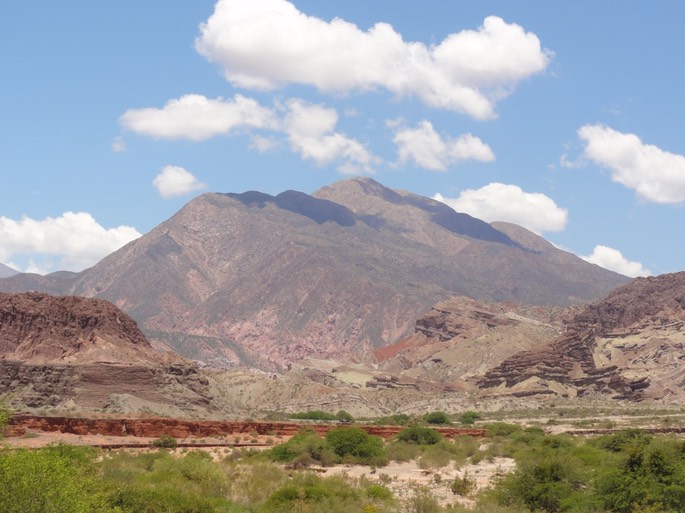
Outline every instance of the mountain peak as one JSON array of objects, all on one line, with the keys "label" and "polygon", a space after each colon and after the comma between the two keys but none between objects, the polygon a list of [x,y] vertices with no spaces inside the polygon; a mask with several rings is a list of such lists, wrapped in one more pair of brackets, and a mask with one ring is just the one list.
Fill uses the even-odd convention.
[{"label": "mountain peak", "polygon": [[390,228],[403,231],[410,237],[418,228],[416,223],[421,221],[435,225],[454,234],[482,241],[493,242],[515,247],[521,247],[506,235],[489,224],[467,214],[458,212],[441,202],[405,191],[398,191],[388,188],[369,178],[354,178],[342,181],[320,189],[314,193],[314,197],[327,199],[345,206],[353,212],[366,218],[382,219],[382,224]]}]

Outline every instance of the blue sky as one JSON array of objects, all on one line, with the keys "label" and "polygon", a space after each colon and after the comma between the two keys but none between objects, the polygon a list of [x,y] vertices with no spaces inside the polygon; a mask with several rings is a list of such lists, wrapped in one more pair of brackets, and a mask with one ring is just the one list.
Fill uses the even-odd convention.
[{"label": "blue sky", "polygon": [[562,248],[630,276],[684,271],[685,138],[683,88],[685,3],[670,2],[594,2],[395,0],[356,1],[275,0],[66,2],[4,2],[0,8],[0,110],[0,261],[23,271],[81,270],[168,218],[194,196],[206,191],[233,192],[256,190],[274,194],[290,188],[310,193],[335,181],[357,175],[370,176],[385,185],[436,198],[486,221],[504,220],[524,225]]}]

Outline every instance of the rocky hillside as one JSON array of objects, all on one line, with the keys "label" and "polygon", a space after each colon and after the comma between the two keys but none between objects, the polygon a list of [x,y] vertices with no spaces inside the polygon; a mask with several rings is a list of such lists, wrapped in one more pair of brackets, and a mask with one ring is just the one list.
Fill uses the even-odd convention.
[{"label": "rocky hillside", "polygon": [[9,393],[13,403],[24,408],[59,407],[81,407],[114,411],[125,409],[127,404],[147,405],[152,410],[176,404],[181,398],[189,409],[207,404],[206,379],[199,376],[195,367],[176,355],[158,353],[153,349],[132,318],[105,300],[74,297],[56,297],[41,293],[8,294],[0,293],[0,396]]},{"label": "rocky hillside", "polygon": [[10,267],[1,263],[0,264],[0,278],[4,278],[12,276],[16,274],[18,274],[19,273]]},{"label": "rocky hillside", "polygon": [[487,373],[478,384],[489,394],[511,394],[519,396],[554,394],[571,397],[600,395],[634,400],[655,399],[670,402],[685,402],[685,328],[685,272],[646,278],[639,278],[615,290],[603,299],[588,306],[573,318],[562,335],[549,345],[533,350],[517,353]]},{"label": "rocky hillside", "polygon": [[312,356],[340,359],[364,359],[373,349],[397,342],[412,333],[416,318],[436,303],[458,294],[484,301],[514,301],[525,304],[566,305],[599,297],[628,280],[555,248],[528,231],[512,225],[490,225],[430,199],[386,188],[370,179],[357,178],[336,183],[311,195],[290,191],[273,196],[257,192],[237,194],[205,194],[190,202],[168,221],[79,274],[57,273],[48,276],[20,275],[0,280],[0,291],[40,290],[108,299],[135,318],[152,341],[215,367],[226,368],[242,364],[265,369],[284,369],[291,362]]},{"label": "rocky hillside", "polygon": [[570,309],[521,305],[514,303],[486,303],[463,297],[454,297],[437,304],[417,320],[414,334],[396,344],[377,349],[374,353],[382,369],[407,376],[463,386],[475,376],[481,376],[517,352],[529,349],[554,339],[563,331],[563,320],[569,315]]}]

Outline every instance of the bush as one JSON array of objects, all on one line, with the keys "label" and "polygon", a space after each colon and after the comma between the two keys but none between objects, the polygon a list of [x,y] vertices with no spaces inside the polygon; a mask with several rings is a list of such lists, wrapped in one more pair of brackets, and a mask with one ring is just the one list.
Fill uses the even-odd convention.
[{"label": "bush", "polygon": [[459,416],[459,420],[461,424],[466,425],[473,425],[476,420],[480,420],[483,416],[479,413],[474,411],[466,411]]},{"label": "bush", "polygon": [[426,414],[424,417],[424,421],[430,424],[447,425],[451,424],[451,421],[449,417],[446,413],[440,411],[437,411]]},{"label": "bush", "polygon": [[340,410],[335,416],[336,420],[340,422],[346,423],[350,423],[354,422],[354,417],[349,413],[344,410]]},{"label": "bush", "polygon": [[407,443],[411,443],[419,445],[433,445],[439,442],[442,438],[441,434],[433,429],[420,426],[412,426],[402,430],[398,435],[399,440]]},{"label": "bush", "polygon": [[509,436],[513,434],[521,432],[522,428],[518,425],[504,422],[495,422],[486,425],[486,435],[489,437],[505,436]]},{"label": "bush", "polygon": [[153,447],[162,448],[172,449],[178,446],[177,440],[173,437],[167,434],[163,434],[157,439],[152,442]]},{"label": "bush", "polygon": [[373,484],[366,487],[365,493],[369,498],[378,500],[387,501],[393,499],[393,492],[388,488],[382,485]]},{"label": "bush", "polygon": [[266,453],[272,460],[283,463],[289,463],[293,464],[297,467],[301,467],[315,462],[319,462],[323,465],[330,465],[335,463],[336,456],[324,440],[317,434],[310,430],[302,430],[287,442],[283,444],[275,446]]},{"label": "bush", "polygon": [[380,418],[375,421],[375,424],[384,425],[407,425],[412,422],[412,418],[408,415],[404,414],[396,414]]},{"label": "bush", "polygon": [[[103,498],[97,491],[89,472],[92,466],[92,459],[86,451],[79,452],[67,450],[62,451],[62,447],[32,451],[0,449],[0,511],[16,513],[41,513],[94,511],[102,505]],[[83,469],[78,465],[81,459],[87,463]]]},{"label": "bush", "polygon": [[474,490],[476,484],[474,479],[471,479],[466,471],[462,477],[456,476],[450,485],[450,489],[453,494],[465,497]]},{"label": "bush", "polygon": [[368,462],[381,456],[384,452],[383,442],[381,438],[371,435],[359,428],[349,427],[341,427],[329,431],[326,435],[326,441],[337,456],[341,458],[351,457],[361,462]]},{"label": "bush", "polygon": [[308,420],[327,421],[331,421],[338,420],[336,416],[322,411],[316,410],[312,410],[305,412],[300,412],[289,415],[291,419]]}]

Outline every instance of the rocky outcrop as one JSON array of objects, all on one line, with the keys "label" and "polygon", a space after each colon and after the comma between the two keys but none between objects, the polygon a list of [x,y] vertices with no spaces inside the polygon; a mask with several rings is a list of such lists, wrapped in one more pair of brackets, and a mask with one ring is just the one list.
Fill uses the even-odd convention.
[{"label": "rocky outcrop", "polygon": [[464,297],[453,297],[434,306],[416,321],[415,334],[396,344],[377,349],[374,354],[382,369],[419,379],[448,383],[487,371],[518,351],[529,349],[557,336],[563,328],[564,309],[550,307],[533,307],[510,302],[502,303],[488,303]]},{"label": "rocky outcrop", "polygon": [[509,394],[517,396],[545,394],[558,394],[564,396],[584,396],[594,394],[629,400],[660,399],[681,402],[685,400],[685,334],[682,329],[685,322],[685,272],[646,278],[638,278],[628,285],[618,288],[605,298],[586,307],[571,320],[565,333],[547,346],[515,354],[487,373],[478,382],[478,386],[494,394]]},{"label": "rocky outcrop", "polygon": [[0,294],[0,395],[9,394],[13,404],[23,408],[70,407],[119,411],[128,403],[138,403],[138,408],[171,405],[179,412],[208,408],[212,399],[207,378],[200,374],[196,366],[176,355],[159,353],[153,349],[132,318],[107,301],[89,298],[52,296],[41,293]]},{"label": "rocky outcrop", "polygon": [[0,357],[34,365],[56,363],[147,363],[156,364],[162,360],[162,355],[154,351],[134,320],[110,303],[99,299],[76,297],[59,297],[41,293],[32,292],[20,294],[0,293]]}]

